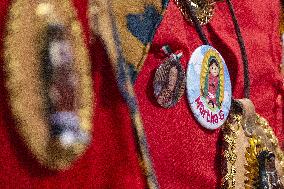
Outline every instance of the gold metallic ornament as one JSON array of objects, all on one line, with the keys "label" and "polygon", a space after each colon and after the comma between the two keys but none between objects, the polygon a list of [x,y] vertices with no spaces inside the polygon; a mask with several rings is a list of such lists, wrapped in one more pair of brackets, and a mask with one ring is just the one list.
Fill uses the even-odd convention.
[{"label": "gold metallic ornament", "polygon": [[[245,189],[256,188],[264,188],[260,185],[263,185],[263,180],[261,180],[261,176],[266,173],[259,174],[263,171],[258,157],[265,151],[275,154],[275,173],[278,178],[273,180],[275,182],[270,184],[274,184],[279,186],[275,188],[283,188],[282,184],[284,180],[283,176],[284,170],[284,161],[283,152],[280,148],[277,138],[274,133],[272,129],[266,119],[257,114],[256,113],[256,118],[255,123],[260,131],[258,134],[253,134],[249,139],[249,145],[246,149],[247,151],[245,155],[246,161],[245,167],[247,172],[245,174],[246,178],[245,183]],[[267,183],[270,181],[265,179]],[[272,171],[267,172],[272,174]]]},{"label": "gold metallic ornament", "polygon": [[[56,43],[55,50],[52,54],[58,59],[57,55],[59,55],[58,48],[64,44],[72,49],[72,69],[77,77],[73,80],[76,86],[76,111],[76,116],[79,120],[79,129],[91,136],[92,121],[93,99],[91,71],[91,66],[80,23],[77,20],[75,11],[70,1],[52,0],[33,1],[25,0],[15,0],[11,5],[7,22],[7,30],[4,42],[4,50],[6,81],[6,85],[9,95],[11,110],[20,135],[28,148],[40,163],[52,169],[65,169],[69,168],[73,161],[85,151],[88,145],[77,141],[65,148],[59,139],[52,136],[51,129],[51,125],[48,114],[48,100],[45,79],[43,75],[43,66],[46,60],[42,52],[50,50],[46,45],[47,37],[47,28],[52,25],[63,26],[66,30],[66,39],[61,43]],[[70,135],[64,135],[63,141],[70,142]],[[71,119],[65,119],[65,123]]]},{"label": "gold metallic ornament", "polygon": [[190,3],[190,4],[194,9],[196,13],[197,18],[201,25],[205,25],[206,24],[212,19],[214,12],[215,1],[213,0],[175,0],[175,2],[179,8],[181,12],[185,18],[186,19],[191,22],[191,20],[187,4]]},{"label": "gold metallic ornament", "polygon": [[222,154],[223,154],[222,171],[223,176],[222,181],[222,188],[235,188],[236,184],[236,162],[238,158],[237,153],[237,143],[239,134],[241,131],[243,117],[241,113],[237,109],[235,105],[233,105],[233,109],[224,125],[222,129],[223,137],[223,144],[224,148]]},{"label": "gold metallic ornament", "polygon": [[259,165],[257,159],[258,154],[262,151],[264,150],[264,148],[261,144],[260,138],[258,136],[254,136],[251,138],[249,138],[249,147],[246,148],[246,154],[245,152],[246,161],[245,166],[246,172],[245,174],[246,178],[244,182],[245,184],[245,188],[247,189],[254,188],[257,186],[258,182],[259,169]]},{"label": "gold metallic ornament", "polygon": [[227,189],[240,188],[251,189],[255,189],[266,184],[270,186],[276,185],[282,188],[284,179],[284,157],[283,152],[280,148],[278,141],[272,129],[264,118],[255,113],[255,109],[251,101],[247,99],[242,99],[240,100],[234,100],[232,106],[230,114],[225,124],[222,129],[223,137],[223,150],[222,173],[222,188]]}]

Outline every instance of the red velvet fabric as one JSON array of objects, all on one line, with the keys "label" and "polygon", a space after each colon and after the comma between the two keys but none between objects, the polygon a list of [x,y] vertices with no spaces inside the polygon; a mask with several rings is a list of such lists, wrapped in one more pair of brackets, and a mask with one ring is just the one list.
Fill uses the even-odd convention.
[{"label": "red velvet fabric", "polygon": [[[5,88],[4,71],[0,69],[0,188],[145,188],[145,181],[138,163],[136,147],[130,124],[130,120],[127,108],[117,88],[109,61],[101,43],[89,45],[90,54],[92,58],[93,70],[94,91],[96,95],[96,106],[94,110],[93,139],[89,149],[74,165],[70,170],[59,172],[50,171],[38,165],[26,148],[18,135],[10,112]],[[191,54],[201,43],[193,27],[184,19],[175,4],[171,1],[160,26],[154,38],[153,45],[144,66],[137,79],[135,87],[145,128],[147,134],[153,161],[161,188],[172,188],[176,189],[189,188],[218,188],[220,181],[220,161],[221,139],[220,130],[210,131],[204,129],[196,122],[188,105],[185,94],[181,100],[174,108],[164,109],[158,106],[153,97],[152,81],[155,70],[162,61],[159,50],[164,44],[169,44],[173,50],[183,52],[182,65],[186,68]],[[280,5],[279,1],[261,0],[251,0],[241,1],[233,0],[236,12],[247,49],[251,76],[251,97],[256,107],[256,111],[268,119],[280,139],[284,136],[282,132],[283,121],[276,116],[280,108],[276,104],[277,96],[280,92],[281,80],[278,70],[281,54],[280,39],[278,32]],[[211,22],[204,29],[211,43],[223,56],[228,66],[232,81],[234,98],[243,98],[243,70],[240,52],[227,5],[221,2],[217,4],[215,15]],[[89,38],[89,29],[86,16],[87,0],[73,0],[78,13],[79,18],[83,25],[88,44]],[[4,33],[5,19],[9,4],[8,0],[0,0],[0,36],[2,40]],[[0,65],[5,64],[1,58]],[[1,42],[1,49],[3,49],[3,42]]]}]

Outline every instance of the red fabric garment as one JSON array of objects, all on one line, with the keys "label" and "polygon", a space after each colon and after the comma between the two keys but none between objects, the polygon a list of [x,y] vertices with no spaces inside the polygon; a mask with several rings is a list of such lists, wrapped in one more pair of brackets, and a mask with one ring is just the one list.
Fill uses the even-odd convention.
[{"label": "red fabric garment", "polygon": [[[89,149],[74,165],[71,169],[63,172],[53,172],[40,167],[29,153],[16,132],[7,101],[7,93],[4,86],[4,71],[0,69],[0,188],[139,188],[145,188],[145,182],[138,161],[135,143],[131,128],[129,114],[126,106],[119,92],[106,54],[101,44],[89,45],[89,50],[92,57],[93,69],[94,91],[96,95],[96,107],[94,113],[94,125],[93,139]],[[164,109],[158,106],[153,95],[152,83],[154,74],[162,59],[159,55],[159,49],[167,43],[175,51],[183,51],[182,65],[186,68],[191,54],[201,43],[193,27],[184,19],[175,4],[171,1],[160,26],[154,38],[153,45],[144,66],[137,79],[135,87],[142,117],[146,131],[155,168],[161,188],[172,188],[177,189],[190,188],[194,189],[213,188],[218,188],[220,180],[220,162],[221,140],[220,130],[210,131],[202,128],[193,117],[185,95],[175,107],[170,109]],[[276,119],[277,108],[276,101],[279,90],[280,75],[278,71],[281,54],[280,39],[278,32],[280,5],[279,1],[261,0],[251,0],[241,1],[233,0],[236,12],[245,42],[248,55],[251,77],[251,98],[256,107],[256,111],[267,119],[275,130],[278,137],[282,138],[283,121]],[[211,22],[204,27],[210,42],[223,56],[227,64],[231,76],[234,98],[243,98],[243,70],[240,52],[233,26],[226,3],[217,3],[215,15]],[[86,16],[87,0],[74,0],[74,4],[78,11],[79,19],[82,23],[88,40],[89,38],[89,30]],[[5,21],[9,0],[0,0],[0,38],[3,38]],[[1,68],[4,63],[0,58]],[[3,44],[1,40],[1,46],[3,50]]]}]

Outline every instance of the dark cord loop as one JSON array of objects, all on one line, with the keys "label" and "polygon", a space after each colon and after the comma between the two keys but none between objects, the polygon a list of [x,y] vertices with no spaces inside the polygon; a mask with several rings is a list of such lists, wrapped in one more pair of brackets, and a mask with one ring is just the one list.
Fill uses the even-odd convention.
[{"label": "dark cord loop", "polygon": [[208,45],[209,45],[209,44],[208,40],[203,31],[200,23],[197,18],[195,8],[191,5],[191,1],[186,0],[185,3],[186,1],[186,6],[188,7],[189,11],[189,16],[190,16],[192,21],[199,36],[203,43],[203,44]]},{"label": "dark cord loop", "polygon": [[249,98],[250,96],[250,83],[249,72],[248,63],[248,59],[247,55],[243,38],[241,34],[241,31],[237,20],[233,6],[231,2],[231,0],[227,0],[227,2],[231,15],[234,25],[237,37],[241,52],[243,64],[244,70],[244,94],[245,98]]}]

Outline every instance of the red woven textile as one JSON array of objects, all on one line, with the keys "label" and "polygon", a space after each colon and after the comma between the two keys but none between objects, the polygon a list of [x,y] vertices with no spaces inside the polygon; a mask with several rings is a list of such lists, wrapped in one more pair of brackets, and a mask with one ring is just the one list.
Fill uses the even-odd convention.
[{"label": "red woven textile", "polygon": [[[0,69],[0,184],[0,188],[142,188],[146,185],[138,161],[134,138],[132,132],[127,108],[117,88],[109,61],[101,43],[89,45],[89,51],[92,58],[93,70],[94,91],[96,95],[96,106],[94,112],[93,139],[89,149],[74,165],[71,169],[63,172],[52,172],[38,165],[35,160],[29,153],[18,135],[10,112],[5,88],[4,71]],[[171,1],[160,26],[156,34],[148,57],[137,79],[135,87],[154,164],[161,188],[172,188],[176,189],[191,188],[195,189],[218,188],[220,180],[220,159],[221,141],[220,130],[210,131],[204,129],[196,122],[188,105],[186,95],[182,99],[174,108],[164,109],[158,106],[154,99],[152,85],[154,72],[164,58],[160,56],[159,49],[167,43],[175,51],[183,52],[182,63],[185,69],[191,54],[198,46],[202,45],[193,27],[184,19],[175,4]],[[280,2],[267,0],[251,0],[241,1],[233,0],[236,12],[245,42],[248,55],[251,78],[251,98],[256,107],[256,111],[269,120],[278,137],[283,138],[283,121],[277,118],[277,113],[281,108],[276,104],[277,96],[280,92],[281,80],[278,68],[280,62],[281,52],[279,30],[279,24]],[[225,3],[218,3],[214,17],[210,23],[204,28],[211,44],[223,55],[228,67],[231,76],[234,98],[243,98],[243,70],[240,52],[229,11]],[[87,0],[74,0],[74,4],[78,11],[79,20],[82,22],[88,43],[89,35],[89,29],[86,16]],[[5,19],[8,8],[8,0],[0,0],[0,36],[2,40],[4,33]],[[1,41],[0,49],[3,50],[3,41]],[[0,59],[1,66],[5,63]]]}]

